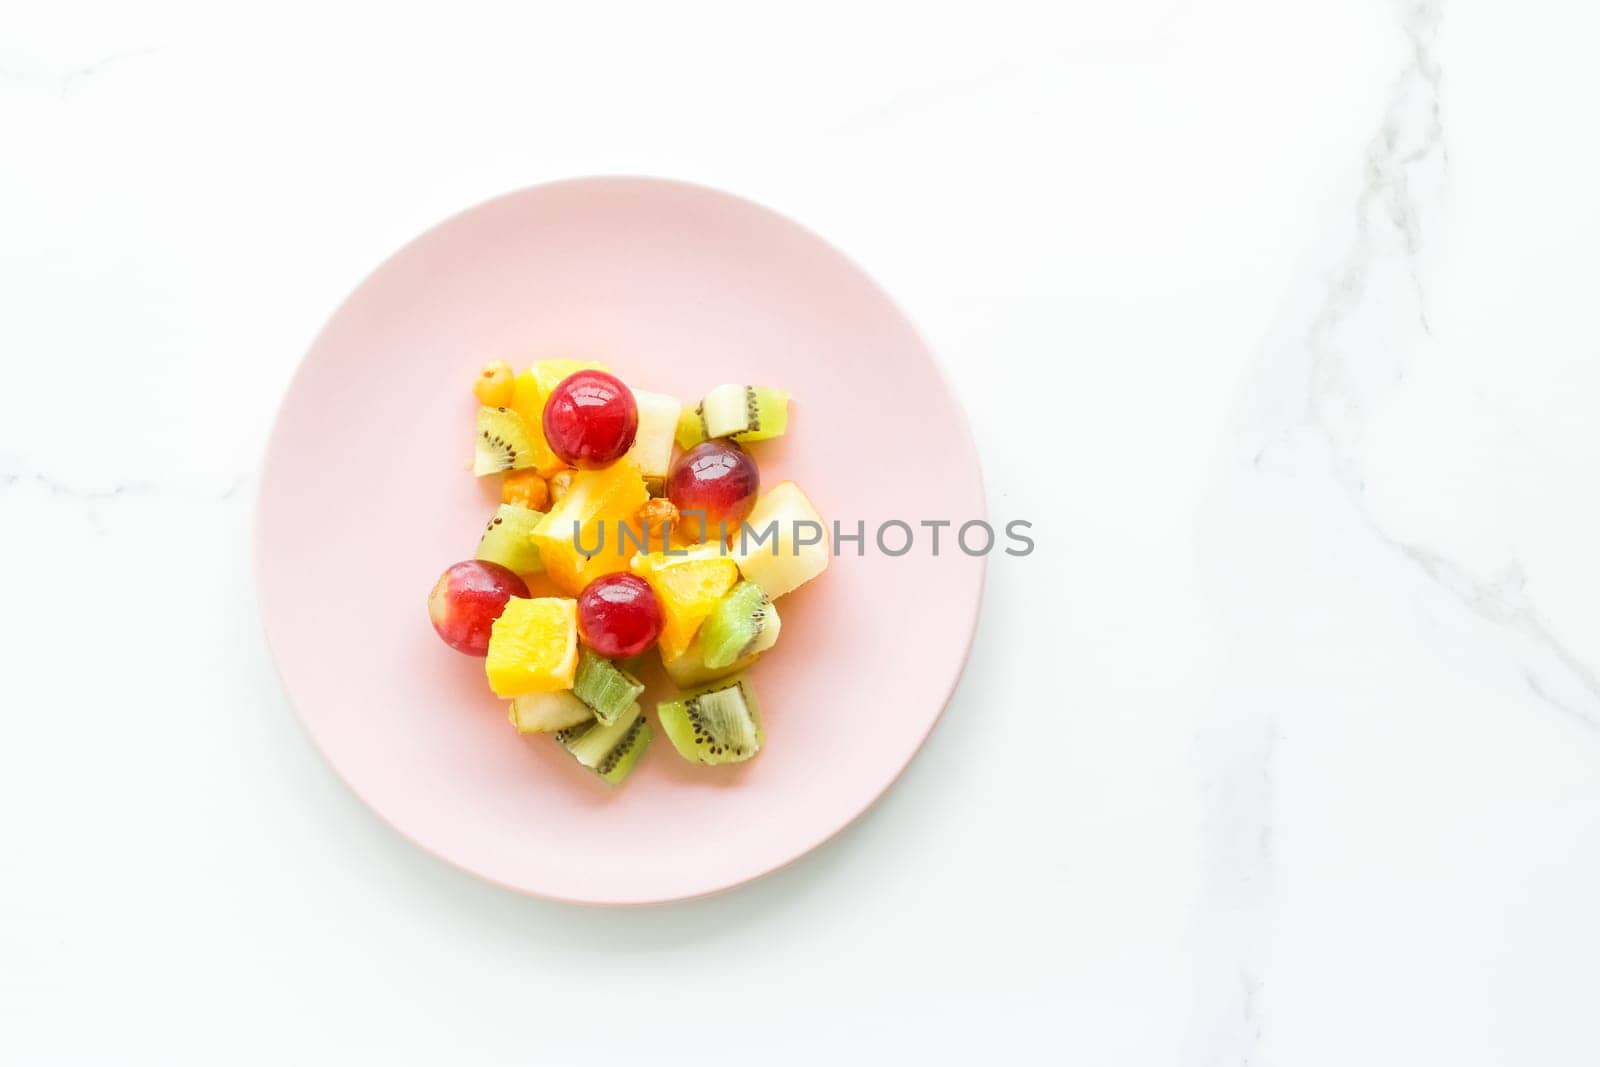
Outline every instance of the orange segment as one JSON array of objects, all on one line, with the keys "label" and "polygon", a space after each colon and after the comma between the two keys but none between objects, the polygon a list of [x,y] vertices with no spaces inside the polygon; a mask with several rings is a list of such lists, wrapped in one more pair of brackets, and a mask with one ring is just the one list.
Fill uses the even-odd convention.
[{"label": "orange segment", "polygon": [[659,643],[662,656],[667,659],[680,658],[691,644],[702,623],[717,603],[738,580],[738,569],[732,559],[722,554],[722,546],[716,542],[688,550],[684,555],[668,556],[662,553],[635,556],[630,568],[650,584],[662,606],[664,621]]},{"label": "orange segment", "polygon": [[[567,491],[555,502],[532,535],[540,549],[546,572],[559,588],[570,595],[577,596],[588,582],[602,574],[626,570],[641,538],[634,517],[649,497],[642,477],[633,462],[624,459],[602,470],[576,472]],[[623,541],[621,526],[628,525],[635,536]],[[580,553],[578,543],[588,552]]]},{"label": "orange segment", "polygon": [[572,687],[577,663],[576,603],[573,599],[553,598],[511,598],[492,628],[485,668],[491,689],[499,696],[510,698],[528,693],[562,690]]},{"label": "orange segment", "polygon": [[538,381],[531,370],[518,375],[512,385],[512,394],[509,406],[522,418],[533,446],[534,458],[532,468],[542,475],[547,475],[565,466],[554,454],[547,442],[543,431],[542,416],[544,403],[538,389]]}]

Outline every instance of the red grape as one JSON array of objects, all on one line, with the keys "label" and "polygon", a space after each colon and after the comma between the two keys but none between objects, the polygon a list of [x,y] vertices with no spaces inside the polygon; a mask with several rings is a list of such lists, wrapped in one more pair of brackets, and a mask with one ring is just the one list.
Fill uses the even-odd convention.
[{"label": "red grape", "polygon": [[498,564],[481,560],[467,560],[452,565],[441,576],[430,594],[428,604],[429,617],[437,633],[451,647],[465,654],[486,657],[492,625],[512,596],[527,598],[530,592],[523,580],[513,572]]},{"label": "red grape", "polygon": [[547,442],[558,457],[567,464],[584,469],[595,469],[609,465],[627,453],[634,443],[638,426],[638,410],[633,394],[622,382],[612,375],[597,370],[583,370],[566,377],[552,390],[543,411],[543,426]]},{"label": "red grape", "polygon": [[[697,445],[679,457],[668,476],[667,495],[680,512],[695,510],[704,511],[707,530],[715,529],[718,523],[737,524],[747,517],[754,506],[760,485],[759,471],[754,460],[737,445],[721,440],[710,440]],[[698,521],[691,515],[682,520],[686,531],[698,534]]]},{"label": "red grape", "polygon": [[638,655],[656,641],[663,623],[662,611],[655,593],[647,582],[633,574],[615,573],[596,578],[582,591],[577,604],[579,630],[585,642],[601,655],[610,658],[626,658]]}]

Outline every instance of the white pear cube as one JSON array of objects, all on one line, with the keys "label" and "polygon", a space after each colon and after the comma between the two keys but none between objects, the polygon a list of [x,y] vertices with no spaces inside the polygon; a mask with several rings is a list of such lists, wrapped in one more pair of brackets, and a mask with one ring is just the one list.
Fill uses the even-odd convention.
[{"label": "white pear cube", "polygon": [[638,410],[638,428],[635,443],[628,455],[638,466],[642,475],[648,479],[665,479],[669,469],[676,430],[682,404],[673,396],[632,389]]}]

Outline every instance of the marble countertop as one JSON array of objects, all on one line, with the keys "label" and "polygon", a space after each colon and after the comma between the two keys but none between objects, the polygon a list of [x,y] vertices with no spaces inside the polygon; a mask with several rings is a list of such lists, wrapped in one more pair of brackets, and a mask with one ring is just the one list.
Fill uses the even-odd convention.
[{"label": "marble countertop", "polygon": [[[938,5],[456,5],[396,15],[391,6],[286,4],[251,12],[187,0],[11,5],[0,24],[0,529],[7,609],[0,617],[0,1058],[32,1063],[670,1062],[960,1061],[1007,1054],[1074,1063],[1220,1065],[1592,1064],[1600,1060],[1600,592],[1595,294],[1600,291],[1598,12],[1554,0],[1512,5],[1334,0]],[[280,691],[257,623],[249,560],[256,469],[277,399],[317,326],[367,270],[432,221],[511,187],[581,173],[653,173],[707,182],[765,202],[811,226],[867,265],[939,350],[974,422],[995,516],[1033,521],[1038,551],[993,561],[971,667],[940,728],[897,787],[858,825],[802,863],[728,896],[642,912],[580,910],[506,894],[412,850],[347,793],[308,743]]]}]

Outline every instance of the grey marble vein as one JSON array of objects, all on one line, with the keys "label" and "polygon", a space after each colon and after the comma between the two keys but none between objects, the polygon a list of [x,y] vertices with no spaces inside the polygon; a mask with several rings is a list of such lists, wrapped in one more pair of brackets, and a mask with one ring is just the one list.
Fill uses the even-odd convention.
[{"label": "grey marble vein", "polygon": [[91,504],[130,498],[149,498],[215,502],[228,502],[256,477],[251,472],[232,475],[221,489],[208,489],[174,483],[138,479],[118,480],[102,486],[75,485],[36,470],[7,470],[0,473],[0,492],[14,491],[29,486],[40,488],[50,496],[84,504]]},{"label": "grey marble vein", "polygon": [[156,46],[146,46],[115,51],[77,67],[61,72],[30,71],[0,68],[0,81],[27,82],[53,82],[56,86],[58,99],[63,102],[67,101],[75,88],[100,74],[109,67],[131,60],[155,54],[162,50]]},{"label": "grey marble vein", "polygon": [[[1477,616],[1526,637],[1547,662],[1541,669],[1524,666],[1522,673],[1533,695],[1587,728],[1600,728],[1600,676],[1592,665],[1559,639],[1525,590],[1520,570],[1513,565],[1510,578],[1484,579],[1432,547],[1393,537],[1367,506],[1359,444],[1367,413],[1379,393],[1405,377],[1405,339],[1383,336],[1380,343],[1345,343],[1340,336],[1368,307],[1375,286],[1374,273],[1387,256],[1398,256],[1409,285],[1414,317],[1423,335],[1431,332],[1422,260],[1433,193],[1449,176],[1441,94],[1442,72],[1435,46],[1441,11],[1439,2],[1417,2],[1401,8],[1401,24],[1409,45],[1409,64],[1395,82],[1381,125],[1369,143],[1363,185],[1355,206],[1353,239],[1329,280],[1305,337],[1310,359],[1303,420],[1325,440],[1335,477],[1369,531]],[[1282,438],[1255,456],[1257,469],[1269,467],[1266,456]],[[1563,674],[1570,685],[1543,676],[1548,670]],[[1577,687],[1578,698],[1556,696],[1557,691]]]},{"label": "grey marble vein", "polygon": [[[1398,13],[1409,61],[1395,80],[1378,127],[1369,142],[1347,243],[1326,281],[1308,304],[1300,305],[1299,325],[1266,348],[1255,378],[1255,441],[1247,468],[1257,474],[1306,474],[1308,454],[1325,460],[1366,527],[1445,586],[1460,571],[1434,553],[1390,540],[1364,505],[1358,440],[1373,392],[1404,376],[1398,345],[1359,349],[1344,343],[1340,332],[1362,313],[1379,279],[1375,269],[1385,255],[1399,255],[1417,328],[1424,336],[1431,332],[1421,259],[1426,233],[1423,187],[1443,181],[1446,164],[1440,66],[1433,47],[1441,14],[1438,2],[1407,3]],[[1234,1067],[1260,1062],[1266,1025],[1267,968],[1276,867],[1275,847],[1278,718],[1263,711],[1202,734],[1196,748],[1204,801],[1201,886],[1194,927],[1196,1006],[1183,1061],[1193,1067]]]},{"label": "grey marble vein", "polygon": [[1275,804],[1279,723],[1275,715],[1264,715],[1206,732],[1197,742],[1197,761],[1210,770],[1202,785],[1204,815],[1201,827],[1202,877],[1197,909],[1205,920],[1196,924],[1191,935],[1196,959],[1194,1020],[1186,1040],[1184,1063],[1190,1067],[1235,1067],[1256,1062],[1264,1032],[1264,971],[1270,930],[1267,920],[1275,882],[1276,846],[1272,815]]}]

